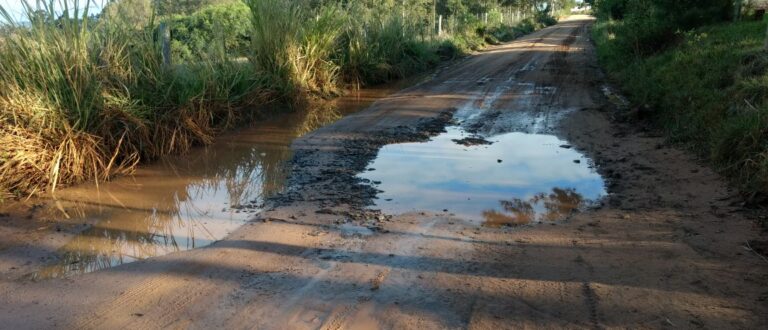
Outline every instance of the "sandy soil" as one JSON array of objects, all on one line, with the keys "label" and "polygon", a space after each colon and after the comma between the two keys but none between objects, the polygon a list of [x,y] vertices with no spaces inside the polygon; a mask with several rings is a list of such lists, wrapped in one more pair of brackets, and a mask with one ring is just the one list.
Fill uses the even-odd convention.
[{"label": "sandy soil", "polygon": [[[513,42],[492,48],[438,73],[433,79],[375,103],[371,108],[314,132],[293,143],[296,153],[289,192],[274,201],[275,207],[225,239],[207,248],[164,256],[74,278],[33,282],[17,280],[0,282],[0,325],[9,328],[248,328],[269,329],[463,328],[484,329],[513,328],[768,328],[768,262],[749,248],[760,233],[741,205],[738,195],[720,177],[688,154],[666,144],[660,136],[634,122],[631,113],[613,106],[601,93],[602,81],[588,36],[589,18],[576,17]],[[477,131],[547,131],[566,139],[594,160],[599,171],[609,178],[609,195],[602,205],[576,215],[562,223],[516,228],[486,228],[448,214],[414,213],[391,217],[362,209],[376,191],[353,178],[385,143],[422,140],[440,131],[452,114],[470,101],[489,111],[472,125]],[[537,119],[529,123],[518,118]]]}]

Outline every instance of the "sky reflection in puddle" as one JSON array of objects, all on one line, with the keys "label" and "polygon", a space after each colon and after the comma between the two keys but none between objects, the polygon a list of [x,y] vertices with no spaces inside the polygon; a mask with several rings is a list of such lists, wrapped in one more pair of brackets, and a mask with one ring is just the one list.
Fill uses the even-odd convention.
[{"label": "sky reflection in puddle", "polygon": [[509,133],[487,138],[493,145],[464,146],[451,141],[469,136],[458,127],[448,127],[446,132],[425,143],[409,143],[389,145],[381,149],[377,158],[368,166],[376,170],[364,172],[360,176],[378,183],[378,189],[385,191],[378,195],[375,207],[394,214],[416,211],[449,212],[466,219],[482,221],[484,225],[494,227],[564,220],[569,214],[606,194],[603,179],[589,165],[590,161],[576,150],[560,147],[568,143],[552,135],[516,133]]}]

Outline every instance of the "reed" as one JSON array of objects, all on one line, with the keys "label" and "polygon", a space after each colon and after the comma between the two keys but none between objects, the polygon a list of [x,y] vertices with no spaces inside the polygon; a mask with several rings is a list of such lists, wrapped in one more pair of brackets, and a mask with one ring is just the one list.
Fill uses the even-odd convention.
[{"label": "reed", "polygon": [[0,17],[8,23],[0,48],[0,140],[4,147],[0,153],[0,190],[18,194],[48,189],[53,191],[57,185],[74,183],[90,179],[105,180],[116,174],[130,172],[138,162],[188,150],[192,145],[210,142],[216,130],[230,125],[236,116],[233,104],[251,96],[248,70],[240,64],[213,58],[190,64],[171,66],[164,65],[160,53],[160,46],[150,29],[135,29],[114,21],[98,21],[92,18],[87,7],[80,7],[78,2],[50,2],[41,10],[36,10],[24,0],[29,24],[20,24],[1,6]]}]

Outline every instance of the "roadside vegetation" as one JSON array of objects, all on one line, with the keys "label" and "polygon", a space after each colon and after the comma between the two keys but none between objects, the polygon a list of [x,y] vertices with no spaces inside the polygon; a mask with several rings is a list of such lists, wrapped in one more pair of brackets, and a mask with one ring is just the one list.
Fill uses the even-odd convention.
[{"label": "roadside vegetation", "polygon": [[593,31],[600,59],[611,76],[619,82],[625,92],[641,111],[666,130],[672,141],[686,144],[739,184],[754,202],[762,201],[768,191],[768,52],[764,47],[766,28],[764,21],[755,19],[755,9],[744,5],[741,12],[733,9],[731,0],[662,1],[658,0],[598,0],[595,7],[599,20]]},{"label": "roadside vegetation", "polygon": [[[109,2],[101,12],[92,12],[83,0],[24,2],[26,17],[20,18],[0,6],[0,164],[0,196],[17,196],[54,190],[57,186],[92,180],[98,182],[133,170],[137,164],[169,154],[183,153],[195,145],[211,143],[216,134],[254,118],[262,104],[273,102],[287,103],[335,97],[348,88],[390,81],[428,69],[443,61],[462,56],[489,43],[505,42],[555,22],[550,16],[552,1],[443,0],[395,1],[366,0],[362,1],[214,0],[181,1],[123,0]],[[560,9],[573,1],[557,0]]]}]

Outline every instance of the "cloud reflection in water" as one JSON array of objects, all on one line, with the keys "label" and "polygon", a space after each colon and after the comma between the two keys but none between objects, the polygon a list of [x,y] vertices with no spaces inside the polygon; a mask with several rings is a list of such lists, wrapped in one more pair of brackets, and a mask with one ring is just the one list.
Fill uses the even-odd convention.
[{"label": "cloud reflection in water", "polygon": [[466,146],[459,145],[451,140],[464,138],[468,135],[457,127],[449,127],[446,132],[425,143],[409,143],[389,145],[381,149],[377,158],[370,166],[377,170],[362,173],[361,177],[382,183],[377,187],[385,192],[380,194],[375,206],[389,213],[403,213],[411,211],[426,211],[441,212],[446,209],[460,217],[484,222],[490,226],[512,225],[561,220],[586,203],[598,199],[605,194],[603,179],[591,168],[585,156],[574,150],[559,147],[567,143],[552,135],[516,133],[503,134],[487,139],[495,143],[490,145]]}]

